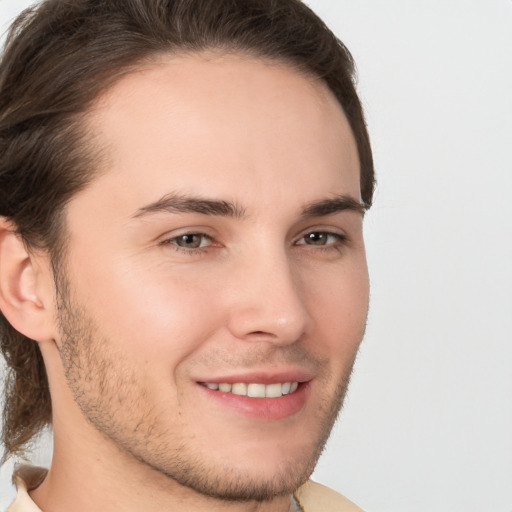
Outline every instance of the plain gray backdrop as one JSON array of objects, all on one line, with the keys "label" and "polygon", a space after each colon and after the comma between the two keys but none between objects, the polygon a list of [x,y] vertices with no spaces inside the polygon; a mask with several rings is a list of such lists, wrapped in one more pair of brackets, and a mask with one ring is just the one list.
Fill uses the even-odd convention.
[{"label": "plain gray backdrop", "polygon": [[[359,74],[359,89],[365,106],[378,174],[376,200],[365,225],[371,280],[371,308],[366,338],[360,353],[346,405],[314,476],[319,481],[337,489],[369,512],[512,512],[512,16],[511,0],[308,0],[309,4],[347,45],[355,57]],[[14,15],[31,2],[23,0],[0,0],[0,24],[3,31]],[[10,484],[10,464],[0,469],[0,508],[5,508],[15,493]],[[49,463],[50,442],[45,438],[34,457],[40,463]]]}]

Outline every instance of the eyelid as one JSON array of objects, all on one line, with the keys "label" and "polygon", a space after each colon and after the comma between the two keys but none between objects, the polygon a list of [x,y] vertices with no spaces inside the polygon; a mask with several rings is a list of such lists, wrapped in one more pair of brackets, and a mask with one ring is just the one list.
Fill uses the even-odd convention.
[{"label": "eyelid", "polygon": [[172,239],[173,239],[188,235],[201,235],[207,237],[211,239],[215,239],[217,235],[211,232],[213,231],[206,226],[197,225],[199,226],[188,226],[180,228],[172,229],[157,237],[158,243],[167,242]]},{"label": "eyelid", "polygon": [[[176,230],[175,232],[167,233],[161,237],[157,244],[160,246],[164,246],[171,247],[174,251],[190,254],[198,254],[199,252],[206,251],[212,247],[218,245],[214,236],[206,232],[204,228],[198,227],[200,228],[191,227],[193,228],[187,228]],[[197,247],[188,247],[182,246],[177,243],[177,240],[183,237],[189,236],[193,236],[193,235],[202,237],[207,240],[206,245]]]},{"label": "eyelid", "polygon": [[[320,226],[314,226],[308,228],[301,233],[295,240],[294,244],[298,244],[299,240],[303,240],[307,235],[315,233],[323,234],[332,236],[336,237],[339,242],[342,243],[348,242],[350,239],[346,232],[340,228]],[[307,245],[305,244],[299,244],[300,245]],[[327,246],[332,245],[331,243]]]},{"label": "eyelid", "polygon": [[[347,239],[345,236],[337,233],[327,232],[312,232],[305,235],[298,240],[295,245],[313,247],[311,248],[327,249],[338,248],[342,245],[344,245]],[[326,242],[317,244],[313,243],[307,243],[305,239],[310,233],[317,233],[325,235],[328,237],[332,237],[335,239],[332,241],[326,240]]]}]

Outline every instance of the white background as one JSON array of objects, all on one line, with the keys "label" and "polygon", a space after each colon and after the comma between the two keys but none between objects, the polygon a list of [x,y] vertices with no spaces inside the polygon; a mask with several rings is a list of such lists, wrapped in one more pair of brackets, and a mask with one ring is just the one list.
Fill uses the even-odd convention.
[{"label": "white background", "polygon": [[[344,410],[314,477],[348,496],[369,512],[512,512],[512,0],[308,0],[310,4],[353,52],[359,71],[359,88],[365,105],[379,180],[375,205],[365,221],[372,286],[372,304],[368,328]],[[13,15],[30,2],[18,0],[0,0],[0,23],[4,29]],[[0,470],[0,508],[6,506],[13,494],[9,482],[10,467]],[[50,449],[43,447],[43,460]]]}]

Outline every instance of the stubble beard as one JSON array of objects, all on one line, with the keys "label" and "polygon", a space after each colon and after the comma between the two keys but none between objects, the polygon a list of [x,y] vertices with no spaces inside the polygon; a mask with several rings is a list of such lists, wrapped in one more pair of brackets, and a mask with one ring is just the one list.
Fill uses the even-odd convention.
[{"label": "stubble beard", "polygon": [[[125,454],[169,479],[169,484],[177,483],[205,496],[221,500],[243,502],[253,501],[262,502],[293,493],[310,477],[323,450],[343,403],[354,361],[348,366],[343,379],[339,382],[334,396],[325,398],[319,406],[317,436],[309,452],[299,454],[292,460],[283,463],[270,478],[258,477],[242,471],[224,460],[221,467],[209,465],[204,456],[188,444],[185,438],[167,430],[153,410],[143,410],[146,394],[142,383],[138,381],[136,371],[122,366],[122,354],[116,354],[109,350],[109,341],[102,338],[93,320],[89,318],[86,311],[71,299],[69,283],[60,276],[57,290],[58,319],[61,333],[60,354],[68,384],[76,402],[88,422],[99,432]],[[140,417],[126,417],[126,411],[140,411]]]}]

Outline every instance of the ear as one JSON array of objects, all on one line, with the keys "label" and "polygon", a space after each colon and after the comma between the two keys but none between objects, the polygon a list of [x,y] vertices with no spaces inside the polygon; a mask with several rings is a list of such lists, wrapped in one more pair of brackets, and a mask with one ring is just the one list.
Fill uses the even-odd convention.
[{"label": "ear", "polygon": [[53,340],[53,289],[53,279],[50,274],[49,267],[42,262],[44,258],[29,254],[20,235],[16,233],[15,228],[7,219],[0,217],[0,309],[11,325],[18,331],[27,337],[40,342]]}]

